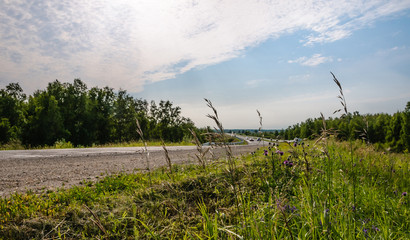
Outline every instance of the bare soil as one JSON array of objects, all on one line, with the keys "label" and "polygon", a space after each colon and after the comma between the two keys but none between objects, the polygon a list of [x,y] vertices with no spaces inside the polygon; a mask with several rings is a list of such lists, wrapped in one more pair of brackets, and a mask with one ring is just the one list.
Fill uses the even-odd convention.
[{"label": "bare soil", "polygon": [[[83,180],[91,181],[95,181],[107,175],[119,173],[130,173],[136,171],[142,171],[146,170],[146,164],[145,155],[138,153],[120,152],[116,153],[112,153],[77,156],[72,156],[32,157],[12,158],[0,159],[0,197],[7,197],[14,193],[22,193],[29,190],[38,193],[49,190],[54,190],[58,188],[66,188],[75,185],[82,184]],[[173,164],[180,164],[193,163],[197,162],[195,155],[197,151],[193,149],[173,149],[168,149],[170,158]],[[149,151],[150,168],[154,168],[166,165],[165,155],[163,150]],[[232,146],[233,154],[237,156],[255,151],[259,146],[257,145],[245,145],[243,146]],[[226,156],[224,149],[217,148],[212,150],[216,156],[221,157]],[[206,158],[211,159],[210,153]]]}]

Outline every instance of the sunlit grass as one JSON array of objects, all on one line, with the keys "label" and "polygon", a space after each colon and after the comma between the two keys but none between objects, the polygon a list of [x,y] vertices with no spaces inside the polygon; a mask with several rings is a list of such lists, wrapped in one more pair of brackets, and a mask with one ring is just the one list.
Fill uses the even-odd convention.
[{"label": "sunlit grass", "polygon": [[[67,142],[62,140],[56,142],[53,146],[41,146],[33,148],[25,148],[21,143],[7,144],[0,146],[0,150],[14,150],[35,149],[55,149],[78,148],[86,148],[86,146],[74,146],[71,142]],[[98,144],[94,144],[88,147],[97,148],[121,147],[143,147],[144,143],[141,141],[132,141],[128,142],[116,143]],[[179,142],[165,142],[166,146],[194,146],[195,144],[190,141],[183,141]],[[162,146],[162,142],[160,140],[156,141],[148,141],[147,144],[149,146]]]},{"label": "sunlit grass", "polygon": [[[147,173],[121,174],[106,177],[97,183],[85,182],[81,185],[65,190],[51,191],[38,195],[33,193],[16,194],[0,200],[0,239],[84,238],[99,239],[103,238],[120,239],[128,238],[147,239],[326,239],[410,239],[410,203],[408,194],[410,183],[409,154],[383,154],[373,151],[372,147],[358,142],[353,142],[355,166],[355,171],[350,171],[350,143],[338,143],[329,138],[327,148],[333,164],[329,167],[324,150],[325,146],[311,142],[295,146],[283,143],[278,146],[270,145],[244,157],[236,158],[236,189],[240,194],[234,192],[227,162],[223,159],[208,163],[206,171],[200,165],[174,165],[171,179],[169,170],[165,167],[151,171],[152,185],[151,190]],[[355,207],[352,196],[352,178],[357,180]],[[99,220],[105,233],[97,225]],[[89,207],[95,216],[88,211],[85,205]],[[239,209],[234,203],[239,200]],[[308,160],[310,168],[305,168]]]}]

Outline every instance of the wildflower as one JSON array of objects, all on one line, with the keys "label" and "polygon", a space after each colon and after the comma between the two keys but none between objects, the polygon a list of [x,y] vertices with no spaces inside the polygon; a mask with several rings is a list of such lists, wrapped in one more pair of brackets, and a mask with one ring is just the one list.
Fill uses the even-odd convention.
[{"label": "wildflower", "polygon": [[296,147],[297,147],[298,143],[297,145],[297,142],[294,142],[293,146]]},{"label": "wildflower", "polygon": [[403,192],[402,195],[402,196],[406,196],[407,194],[407,192]]},{"label": "wildflower", "polygon": [[284,153],[282,151],[278,150],[277,149],[276,153],[282,156]]},{"label": "wildflower", "polygon": [[293,166],[293,162],[286,160],[282,163],[286,166],[291,167]]},{"label": "wildflower", "polygon": [[291,207],[290,205],[285,205],[285,211],[290,212],[288,213],[293,213],[299,210],[294,206]]},{"label": "wildflower", "polygon": [[380,231],[380,229],[379,229],[373,225],[372,228],[373,230],[377,232],[378,231]]},{"label": "wildflower", "polygon": [[264,151],[263,155],[266,156],[268,155],[268,150],[264,150]]}]

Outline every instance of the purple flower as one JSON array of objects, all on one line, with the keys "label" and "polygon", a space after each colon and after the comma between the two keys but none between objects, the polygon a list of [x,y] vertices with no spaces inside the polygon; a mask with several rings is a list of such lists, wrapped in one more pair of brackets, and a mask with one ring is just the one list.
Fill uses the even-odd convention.
[{"label": "purple flower", "polygon": [[285,205],[284,208],[286,212],[293,213],[299,210],[296,208],[296,206]]},{"label": "purple flower", "polygon": [[286,160],[282,163],[286,166],[291,167],[293,166],[293,162]]},{"label": "purple flower", "polygon": [[377,232],[378,231],[380,231],[380,229],[376,228],[378,227],[372,226],[372,229]]},{"label": "purple flower", "polygon": [[278,150],[277,149],[276,153],[282,156],[284,153],[282,151]]},{"label": "purple flower", "polygon": [[268,151],[266,150],[265,149],[263,154],[266,156],[268,155]]},{"label": "purple flower", "polygon": [[402,195],[402,196],[406,196],[407,194],[407,192],[403,192]]},{"label": "purple flower", "polygon": [[297,142],[294,142],[293,146],[296,147],[297,147],[298,143],[297,145]]}]

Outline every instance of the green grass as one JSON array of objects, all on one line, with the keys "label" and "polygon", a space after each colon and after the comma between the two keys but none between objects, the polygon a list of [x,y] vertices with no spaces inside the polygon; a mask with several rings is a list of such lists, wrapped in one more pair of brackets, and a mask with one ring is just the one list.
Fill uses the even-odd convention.
[{"label": "green grass", "polygon": [[[59,140],[52,146],[41,146],[34,148],[26,148],[18,142],[5,144],[4,145],[0,145],[0,150],[14,150],[35,149],[54,149],[77,148],[85,148],[85,146],[74,146],[71,142],[67,142],[64,140]],[[130,142],[115,143],[99,144],[95,144],[89,147],[95,148],[116,147],[143,147],[144,143],[141,141],[132,141]],[[191,146],[195,145],[192,142],[188,141],[183,141],[181,142],[165,142],[166,146]],[[163,142],[159,141],[150,141],[146,143],[149,146],[161,146]]]},{"label": "green grass", "polygon": [[[402,194],[410,190],[409,154],[382,154],[358,142],[353,143],[353,166],[351,166],[350,143],[339,143],[329,140],[327,145],[310,143],[294,147],[287,144],[262,148],[255,153],[236,159],[234,181],[228,171],[228,163],[224,159],[208,164],[206,169],[196,165],[173,165],[173,181],[166,167],[151,171],[152,183],[151,190],[147,173],[124,174],[109,176],[96,183],[86,182],[79,186],[64,190],[52,191],[37,195],[33,193],[19,194],[0,199],[0,239],[41,239],[45,238],[66,239],[410,239],[410,196]],[[283,156],[276,154],[277,149],[283,151]],[[288,165],[282,164],[288,159]],[[264,150],[268,151],[265,157]]]}]

